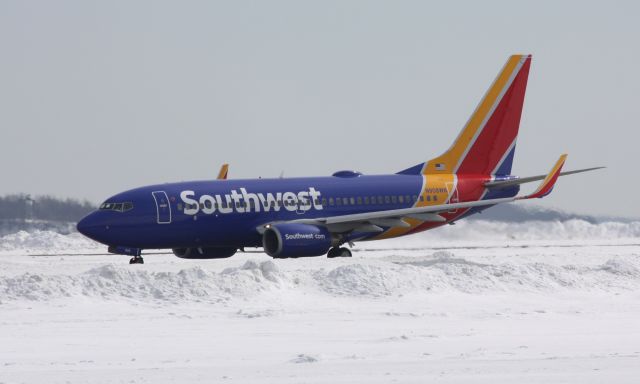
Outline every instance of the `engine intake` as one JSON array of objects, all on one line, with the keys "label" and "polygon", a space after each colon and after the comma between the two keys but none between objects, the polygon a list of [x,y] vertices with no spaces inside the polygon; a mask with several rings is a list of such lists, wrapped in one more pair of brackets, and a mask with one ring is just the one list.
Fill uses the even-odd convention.
[{"label": "engine intake", "polygon": [[266,229],[263,235],[263,248],[268,255],[277,258],[320,256],[326,254],[332,245],[332,238],[330,232],[325,228],[312,225],[291,223],[287,224],[275,224]]},{"label": "engine intake", "polygon": [[218,247],[199,247],[197,248],[177,248],[173,249],[174,255],[180,258],[189,259],[214,259],[227,258],[232,256],[236,253],[237,249],[236,248]]}]

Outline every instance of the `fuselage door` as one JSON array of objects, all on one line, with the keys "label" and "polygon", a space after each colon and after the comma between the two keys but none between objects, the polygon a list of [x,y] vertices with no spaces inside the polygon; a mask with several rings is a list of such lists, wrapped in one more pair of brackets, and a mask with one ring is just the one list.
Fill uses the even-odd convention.
[{"label": "fuselage door", "polygon": [[[448,191],[450,196],[448,202],[448,203],[452,204],[461,202],[459,200],[457,185],[453,183],[446,183],[446,187]],[[454,210],[449,210],[448,213],[452,213],[452,214],[457,212],[457,209],[452,209]]]},{"label": "fuselage door", "polygon": [[152,194],[155,201],[156,206],[157,210],[157,224],[167,224],[171,223],[171,208],[169,200],[165,191],[153,191]]}]

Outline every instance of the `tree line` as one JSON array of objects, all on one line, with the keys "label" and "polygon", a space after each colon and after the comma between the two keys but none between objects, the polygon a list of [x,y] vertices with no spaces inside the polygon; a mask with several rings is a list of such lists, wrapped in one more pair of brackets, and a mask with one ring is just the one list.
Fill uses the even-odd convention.
[{"label": "tree line", "polygon": [[47,195],[37,196],[33,197],[27,194],[14,194],[0,197],[0,220],[40,220],[66,222],[75,222],[96,208],[91,202],[68,198],[62,199]]}]

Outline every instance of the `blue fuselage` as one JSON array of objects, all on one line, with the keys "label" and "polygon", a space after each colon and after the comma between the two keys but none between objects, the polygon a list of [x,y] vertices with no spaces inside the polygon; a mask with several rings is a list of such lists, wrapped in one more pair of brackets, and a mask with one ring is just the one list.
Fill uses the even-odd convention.
[{"label": "blue fuselage", "polygon": [[[265,223],[357,213],[411,207],[421,191],[423,180],[422,176],[394,175],[379,176],[267,179],[221,180],[169,183],[138,188],[115,195],[105,201],[101,208],[84,218],[78,225],[79,229],[88,236],[105,244],[145,248],[171,248],[201,246],[224,246],[237,247],[260,246],[261,238],[256,228]],[[126,211],[110,209],[104,205],[130,203],[132,207]]]},{"label": "blue fuselage", "polygon": [[[93,239],[108,245],[152,249],[192,247],[252,247],[261,245],[261,235],[257,228],[266,223],[286,222],[299,219],[327,217],[413,207],[419,204],[444,204],[458,190],[464,195],[463,189],[472,191],[480,200],[482,190],[477,187],[485,179],[472,177],[465,182],[459,178],[455,184],[429,187],[426,181],[429,176],[415,175],[385,175],[375,176],[347,175],[347,177],[223,180],[200,181],[160,184],[133,189],[113,196],[105,201],[100,208],[83,219],[77,226],[80,231]],[[345,242],[357,236],[358,240],[366,240],[378,237],[379,233],[352,233],[345,236]],[[501,190],[499,195],[492,193],[491,198],[510,196],[517,194],[517,189]],[[447,216],[447,222],[457,220],[470,211],[460,211]]]}]

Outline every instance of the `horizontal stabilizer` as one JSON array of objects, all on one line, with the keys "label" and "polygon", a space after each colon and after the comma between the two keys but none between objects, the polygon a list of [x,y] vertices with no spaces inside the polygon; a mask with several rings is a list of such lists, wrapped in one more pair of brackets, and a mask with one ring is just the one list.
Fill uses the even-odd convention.
[{"label": "horizontal stabilizer", "polygon": [[[504,188],[536,181],[543,180],[548,176],[546,175],[539,175],[535,176],[521,178],[517,178],[509,180],[492,181],[485,183],[485,187],[490,188]],[[600,167],[595,167],[584,169],[562,172],[558,175],[563,176],[596,170],[607,168],[602,166]]]}]

